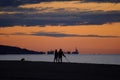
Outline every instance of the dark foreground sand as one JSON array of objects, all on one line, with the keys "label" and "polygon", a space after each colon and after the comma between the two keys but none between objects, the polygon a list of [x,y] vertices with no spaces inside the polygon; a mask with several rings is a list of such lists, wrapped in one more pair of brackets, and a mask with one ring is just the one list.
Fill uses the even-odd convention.
[{"label": "dark foreground sand", "polygon": [[120,80],[120,65],[111,65],[95,64],[85,64],[65,63],[61,63],[57,64],[59,63],[45,62],[30,62],[26,61],[22,62],[18,61],[0,61],[0,80]]}]

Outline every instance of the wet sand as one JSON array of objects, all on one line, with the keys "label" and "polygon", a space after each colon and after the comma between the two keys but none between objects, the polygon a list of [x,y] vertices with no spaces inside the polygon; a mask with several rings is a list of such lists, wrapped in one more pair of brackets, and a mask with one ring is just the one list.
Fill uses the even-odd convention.
[{"label": "wet sand", "polygon": [[38,62],[22,61],[0,61],[0,80],[120,80],[120,65],[112,65],[98,64],[94,64],[78,63],[61,63],[45,62]]}]

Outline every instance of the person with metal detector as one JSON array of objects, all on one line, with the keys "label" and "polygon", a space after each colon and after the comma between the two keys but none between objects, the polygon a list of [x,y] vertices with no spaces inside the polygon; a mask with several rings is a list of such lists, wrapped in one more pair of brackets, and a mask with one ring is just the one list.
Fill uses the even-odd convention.
[{"label": "person with metal detector", "polygon": [[69,63],[71,63],[67,57],[65,57],[66,61]]},{"label": "person with metal detector", "polygon": [[58,53],[59,57],[59,62],[63,63],[62,62],[62,56],[66,57],[63,52],[61,48]]}]

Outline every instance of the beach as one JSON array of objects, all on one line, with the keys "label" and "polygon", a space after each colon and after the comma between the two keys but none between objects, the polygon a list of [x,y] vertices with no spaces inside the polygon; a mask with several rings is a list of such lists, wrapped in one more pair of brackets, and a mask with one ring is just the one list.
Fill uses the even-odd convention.
[{"label": "beach", "polygon": [[87,79],[92,80],[119,80],[120,78],[120,65],[101,64],[97,64],[81,63],[59,63],[49,62],[31,61],[0,61],[0,80],[89,80]]}]

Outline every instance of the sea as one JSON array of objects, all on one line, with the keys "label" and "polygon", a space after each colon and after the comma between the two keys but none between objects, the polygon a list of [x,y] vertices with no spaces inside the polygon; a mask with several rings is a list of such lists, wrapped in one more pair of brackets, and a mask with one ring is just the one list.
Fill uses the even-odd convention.
[{"label": "sea", "polygon": [[[120,54],[66,54],[65,53],[66,57],[63,57],[63,62],[72,63],[88,63],[103,64],[115,64],[120,65]],[[34,61],[53,62],[54,60],[54,55],[52,54],[19,54],[21,55],[15,54],[10,54],[10,55],[8,54],[6,55],[0,55],[0,60],[4,60],[8,61],[12,60],[19,61],[23,58],[26,60],[24,61],[31,61],[35,62]]]}]

